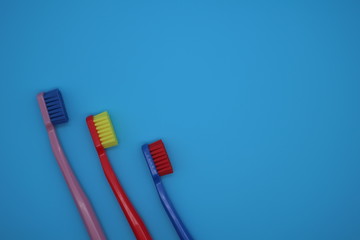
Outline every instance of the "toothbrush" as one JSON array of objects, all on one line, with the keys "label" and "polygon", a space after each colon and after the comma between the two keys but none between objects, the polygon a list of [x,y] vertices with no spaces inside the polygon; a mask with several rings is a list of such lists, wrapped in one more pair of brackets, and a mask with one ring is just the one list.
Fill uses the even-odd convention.
[{"label": "toothbrush", "polygon": [[57,89],[46,92],[42,92],[37,95],[38,104],[39,104],[44,123],[48,133],[52,150],[58,163],[64,177],[73,197],[77,207],[83,220],[91,239],[96,240],[105,240],[106,238],[104,233],[89,200],[82,189],[80,184],[74,174],[58,140],[55,128],[56,125],[68,122],[68,117],[62,97],[61,92]]},{"label": "toothbrush", "polygon": [[181,220],[172,203],[168,195],[167,194],[160,177],[169,174],[173,173],[173,171],[171,163],[162,140],[159,140],[151,144],[145,144],[142,146],[142,150],[150,171],[158,193],[161,201],[169,217],[179,236],[181,240],[189,240],[193,239],[192,237]]},{"label": "toothbrush", "polygon": [[105,149],[117,145],[118,143],[108,112],[105,111],[95,116],[91,115],[86,118],[86,121],[97,152],[105,175],[126,217],[128,222],[130,225],[134,234],[138,240],[148,240],[152,239],[147,229],[140,216],[136,211],[119,182],[114,171],[113,170],[107,156]]}]

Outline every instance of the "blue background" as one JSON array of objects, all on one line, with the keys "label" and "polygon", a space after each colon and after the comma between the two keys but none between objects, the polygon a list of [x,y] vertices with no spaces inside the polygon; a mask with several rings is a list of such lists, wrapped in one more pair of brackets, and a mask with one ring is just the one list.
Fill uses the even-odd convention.
[{"label": "blue background", "polygon": [[88,235],[53,156],[35,97],[37,93],[58,87],[62,91],[70,119],[69,123],[58,128],[59,138],[76,173],[93,204],[109,239],[135,239],[103,174],[85,122],[85,116],[106,110],[110,112],[120,144],[107,152],[123,185],[155,239],[178,239],[176,234],[160,203],[141,151],[141,145],[162,138],[166,144],[174,169],[174,174],[162,178],[170,195],[184,221],[196,239],[217,239],[281,240],[314,239],[339,240],[360,239],[360,66],[360,5],[358,1],[86,1],[0,1],[0,101],[2,113],[0,119],[1,145],[0,189],[0,239],[87,239]]}]

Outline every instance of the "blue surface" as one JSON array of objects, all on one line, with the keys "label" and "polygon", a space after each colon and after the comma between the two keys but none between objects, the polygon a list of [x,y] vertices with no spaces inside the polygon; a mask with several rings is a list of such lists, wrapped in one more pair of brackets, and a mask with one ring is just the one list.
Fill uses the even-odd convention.
[{"label": "blue surface", "polygon": [[75,1],[0,1],[0,101],[2,113],[0,120],[1,145],[0,189],[0,239],[87,239],[87,234],[51,151],[36,99],[36,93],[59,87],[62,91],[70,121],[57,130],[70,161],[93,204],[109,239],[134,239],[133,235],[102,173],[85,121],[87,115],[109,110],[121,145],[108,151],[110,159],[129,196],[147,224],[155,239],[177,239],[177,235],[161,205],[141,151],[141,144],[164,138],[175,172],[163,178],[167,190],[185,223],[196,239],[303,240],[347,240],[360,238],[360,66],[360,5],[357,1],[219,1]]}]

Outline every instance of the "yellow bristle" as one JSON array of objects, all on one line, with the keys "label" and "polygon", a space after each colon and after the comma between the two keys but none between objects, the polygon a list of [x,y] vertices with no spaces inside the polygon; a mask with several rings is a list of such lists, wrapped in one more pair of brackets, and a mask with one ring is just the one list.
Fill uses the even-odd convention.
[{"label": "yellow bristle", "polygon": [[118,143],[110,117],[107,111],[106,111],[94,116],[93,119],[96,129],[102,145],[104,148],[108,148],[114,146],[116,146]]}]

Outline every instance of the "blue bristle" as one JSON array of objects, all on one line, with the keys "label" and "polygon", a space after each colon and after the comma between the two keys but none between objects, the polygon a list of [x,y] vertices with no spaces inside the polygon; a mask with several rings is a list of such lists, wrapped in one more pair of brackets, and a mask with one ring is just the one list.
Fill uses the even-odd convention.
[{"label": "blue bristle", "polygon": [[62,97],[61,93],[58,88],[44,93],[44,99],[49,115],[51,121],[53,125],[64,123],[68,121],[68,117]]}]

